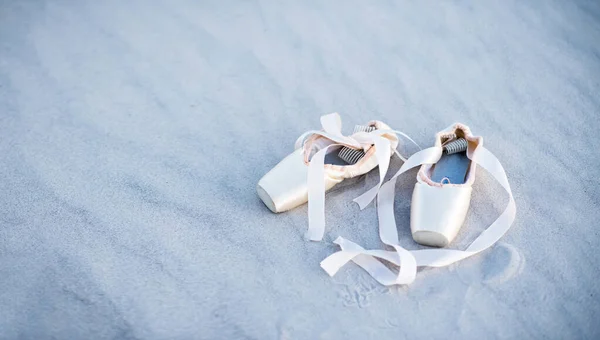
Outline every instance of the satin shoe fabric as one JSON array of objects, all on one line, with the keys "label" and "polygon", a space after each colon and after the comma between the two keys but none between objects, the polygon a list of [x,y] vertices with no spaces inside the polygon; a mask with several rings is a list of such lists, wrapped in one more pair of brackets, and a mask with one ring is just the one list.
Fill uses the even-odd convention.
[{"label": "satin shoe fabric", "polygon": [[[411,206],[410,224],[412,236],[415,241],[423,245],[437,247],[445,247],[454,239],[465,220],[471,201],[472,186],[475,180],[476,168],[476,162],[471,162],[465,178],[465,182],[460,184],[434,182],[430,177],[435,164],[425,164],[421,166],[413,192]],[[434,146],[439,148],[448,143],[458,138],[463,138],[467,140],[467,156],[470,160],[479,147],[483,147],[483,137],[473,136],[469,128],[462,124],[456,124],[451,127],[436,134]]]}]

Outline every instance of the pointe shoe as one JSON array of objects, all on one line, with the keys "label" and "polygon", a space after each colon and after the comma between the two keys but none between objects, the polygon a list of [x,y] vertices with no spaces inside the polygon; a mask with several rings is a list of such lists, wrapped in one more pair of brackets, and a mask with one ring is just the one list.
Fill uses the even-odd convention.
[{"label": "pointe shoe", "polygon": [[470,205],[473,184],[475,180],[476,170],[476,163],[471,161],[475,152],[484,145],[482,137],[473,136],[469,128],[462,124],[456,124],[451,127],[436,134],[434,146],[443,148],[443,153],[441,157],[435,164],[423,164],[418,173],[412,197],[410,224],[413,239],[420,244],[435,247],[444,247],[451,243],[459,231],[464,221]]},{"label": "pointe shoe", "polygon": [[[434,146],[417,152],[407,159],[397,173],[381,186],[377,196],[377,207],[379,222],[379,234],[382,242],[394,250],[364,249],[357,244],[339,237],[334,242],[342,249],[321,261],[321,267],[331,276],[335,275],[347,262],[353,262],[363,268],[376,280],[385,286],[411,284],[415,279],[418,267],[444,267],[480,253],[491,247],[503,237],[515,220],[517,210],[516,205],[505,170],[496,156],[484,147],[482,138],[473,136],[469,128],[462,124],[455,124],[437,134]],[[408,250],[400,246],[394,211],[394,203],[395,189],[398,177],[414,167],[421,166],[413,193],[411,209],[411,232],[415,241],[428,246],[443,247],[452,242],[462,225],[470,204],[472,188],[475,178],[476,164],[485,169],[500,185],[508,194],[508,203],[501,215],[482,232],[463,250],[449,248]],[[364,194],[359,199],[363,205],[369,204],[373,196]],[[389,262],[399,267],[397,272],[389,268]]]},{"label": "pointe shoe", "polygon": [[[309,166],[313,157],[320,150],[328,148],[327,153],[339,152],[338,157],[334,156],[331,164],[324,163],[324,175],[325,191],[329,190],[346,179],[363,175],[378,166],[379,162],[376,156],[376,149],[371,142],[364,144],[364,135],[373,131],[391,131],[390,127],[381,121],[370,121],[363,127],[357,128],[358,132],[350,136],[343,136],[339,130],[341,123],[339,115],[335,113],[321,117],[323,125],[334,124],[334,130],[327,131],[328,127],[322,131],[310,131],[300,137],[303,139],[296,150],[281,161],[271,170],[260,179],[257,186],[258,195],[267,207],[274,213],[281,213],[297,207],[308,201],[308,176]],[[398,138],[392,131],[380,135],[389,141],[389,147],[394,151],[398,144]]]},{"label": "pointe shoe", "polygon": [[322,239],[325,225],[324,208],[325,192],[346,179],[360,176],[379,166],[380,174],[380,181],[377,187],[370,189],[375,193],[383,182],[390,160],[399,142],[397,135],[388,125],[379,121],[372,121],[363,126],[358,126],[351,136],[343,136],[341,132],[341,119],[337,113],[321,116],[322,131],[310,131],[302,135],[296,142],[296,150],[284,159],[259,180],[257,187],[257,193],[266,206],[275,214],[286,211],[308,202],[309,226],[307,236],[310,240],[317,241]]}]

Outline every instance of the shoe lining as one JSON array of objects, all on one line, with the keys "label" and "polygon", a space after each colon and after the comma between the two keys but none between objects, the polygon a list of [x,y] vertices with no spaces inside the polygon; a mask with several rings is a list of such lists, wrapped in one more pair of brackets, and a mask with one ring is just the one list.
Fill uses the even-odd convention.
[{"label": "shoe lining", "polygon": [[431,179],[434,182],[445,184],[464,184],[470,167],[471,161],[467,156],[466,152],[458,152],[460,153],[448,154],[443,154],[441,158],[434,166],[432,170]]}]

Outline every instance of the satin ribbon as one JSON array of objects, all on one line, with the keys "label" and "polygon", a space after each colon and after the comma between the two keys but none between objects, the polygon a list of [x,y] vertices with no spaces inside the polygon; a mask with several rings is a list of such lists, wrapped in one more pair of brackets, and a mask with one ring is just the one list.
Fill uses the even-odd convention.
[{"label": "satin ribbon", "polygon": [[[354,243],[340,237],[334,242],[340,246],[341,250],[331,255],[321,262],[321,267],[331,276],[335,275],[340,268],[350,261],[354,262],[364,269],[375,279],[383,285],[408,284],[412,283],[416,276],[417,266],[441,267],[446,266],[481,252],[495,244],[508,230],[514,221],[516,214],[516,205],[504,169],[496,157],[485,148],[479,147],[473,154],[472,161],[478,164],[489,172],[509,194],[509,201],[503,213],[464,250],[446,249],[429,249],[408,251],[397,244],[397,233],[393,211],[395,180],[401,173],[417,165],[435,163],[441,156],[441,148],[434,147],[422,151],[415,154],[408,159],[398,173],[388,182],[383,185],[378,196],[378,212],[380,227],[380,236],[383,242],[394,247],[394,251],[380,250],[366,250]],[[386,260],[400,267],[398,275],[375,258]]]},{"label": "satin ribbon", "polygon": [[[397,179],[400,175],[417,166],[424,164],[434,164],[440,159],[443,151],[442,147],[432,147],[418,152],[405,161],[403,165],[393,177],[381,187],[377,196],[378,200],[379,234],[383,243],[394,248],[395,254],[390,262],[398,264],[400,269],[395,279],[391,279],[392,273],[384,266],[380,268],[372,261],[367,258],[362,257],[362,262],[370,269],[366,270],[370,272],[376,268],[377,273],[388,271],[384,274],[376,275],[376,279],[381,283],[385,285],[400,284],[408,284],[414,281],[416,274],[416,262],[413,255],[408,251],[399,245],[397,230],[393,210],[395,187]],[[369,192],[355,199],[365,206],[369,204],[372,198],[368,196]],[[364,252],[360,250],[361,248],[356,245],[351,253],[357,255]],[[344,241],[344,238],[339,238],[335,241]],[[327,265],[327,259],[321,263],[323,267],[323,262]],[[381,257],[371,253],[369,255]],[[328,269],[325,270],[332,275]],[[348,260],[353,258],[351,255]]]},{"label": "satin ribbon", "polygon": [[[325,229],[325,215],[324,211],[325,195],[325,167],[324,160],[327,153],[330,148],[336,146],[350,146],[367,152],[371,147],[375,146],[375,156],[378,162],[379,170],[379,183],[374,187],[370,189],[367,193],[376,195],[383,183],[389,167],[392,149],[390,140],[382,136],[391,132],[401,134],[417,145],[413,140],[402,132],[391,130],[376,130],[369,132],[359,132],[349,136],[343,136],[341,130],[342,127],[340,115],[336,113],[332,113],[321,117],[322,131],[309,131],[300,136],[296,142],[296,148],[302,147],[307,137],[314,134],[320,135],[330,140],[334,143],[327,146],[317,152],[309,161],[308,178],[308,205],[309,225],[306,237],[310,240],[317,241],[322,240]],[[404,159],[395,149],[394,152]]]}]

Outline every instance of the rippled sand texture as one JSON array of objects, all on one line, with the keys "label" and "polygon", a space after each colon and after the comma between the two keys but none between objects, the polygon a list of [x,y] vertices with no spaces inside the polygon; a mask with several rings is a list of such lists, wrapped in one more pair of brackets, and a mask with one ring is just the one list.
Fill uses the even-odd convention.
[{"label": "rippled sand texture", "polygon": [[[85,338],[189,339],[193,338],[322,339],[406,338],[600,338],[600,262],[598,221],[600,205],[600,4],[594,1],[478,1],[471,5],[458,1],[115,1],[0,1],[0,339]],[[421,146],[430,146],[435,132],[457,121],[466,123],[502,161],[508,173],[518,207],[517,221],[507,235],[492,250],[448,268],[421,270],[413,286],[385,289],[359,268],[350,264],[331,280],[317,264],[336,249],[331,241],[340,235],[370,248],[379,248],[375,207],[361,211],[350,201],[377,181],[377,173],[346,184],[326,196],[328,226],[324,243],[308,243],[302,238],[307,226],[306,206],[278,216],[269,212],[254,192],[258,179],[293,149],[294,139],[304,131],[319,127],[319,115],[340,111],[347,130],[370,119],[379,119],[411,135]],[[508,197],[483,169],[479,174],[469,218],[452,247],[463,248],[504,209]],[[399,181],[395,209],[402,246],[417,249],[409,234],[410,196],[416,173],[414,169]]]}]

